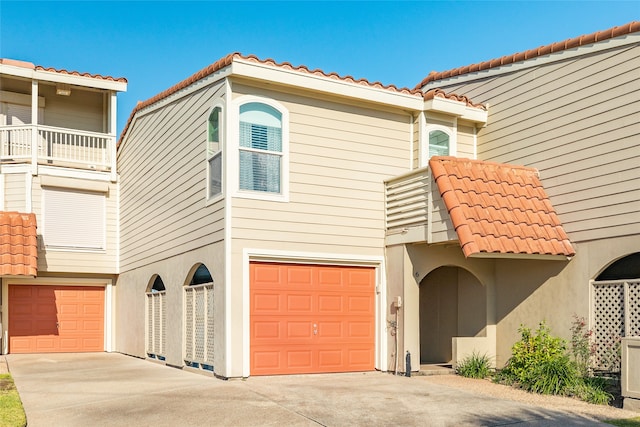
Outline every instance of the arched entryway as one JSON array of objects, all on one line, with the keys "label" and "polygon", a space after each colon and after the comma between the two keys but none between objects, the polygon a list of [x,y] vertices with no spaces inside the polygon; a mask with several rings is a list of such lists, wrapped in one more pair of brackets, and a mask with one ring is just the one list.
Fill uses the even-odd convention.
[{"label": "arched entryway", "polygon": [[203,264],[198,264],[192,267],[185,284],[185,317],[184,321],[185,327],[185,337],[184,362],[188,366],[213,372],[214,366],[214,286],[213,279],[207,267]]},{"label": "arched entryway", "polygon": [[620,360],[619,351],[622,336],[640,336],[640,251],[623,257],[611,263],[600,272],[592,283],[592,327],[595,335],[596,351],[596,367],[603,370],[620,371]]},{"label": "arched entryway", "polygon": [[146,296],[146,352],[148,357],[161,360],[165,360],[166,342],[166,289],[164,283],[159,275],[155,274],[150,279],[145,292]]},{"label": "arched entryway", "polygon": [[452,337],[486,337],[486,293],[485,289],[477,278],[467,270],[458,267],[444,266],[434,270],[424,277],[420,284],[419,294],[420,332],[420,364],[452,364]]}]

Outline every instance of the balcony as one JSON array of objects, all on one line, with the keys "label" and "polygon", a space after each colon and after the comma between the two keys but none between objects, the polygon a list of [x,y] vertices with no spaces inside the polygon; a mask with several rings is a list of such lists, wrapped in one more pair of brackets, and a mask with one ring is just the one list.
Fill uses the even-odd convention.
[{"label": "balcony", "polygon": [[115,137],[107,134],[39,125],[22,125],[0,126],[0,163],[20,163],[45,164],[72,168],[116,172],[113,167],[115,147]]},{"label": "balcony", "polygon": [[413,243],[443,243],[457,240],[457,236],[450,219],[446,208],[434,181],[431,171],[427,166],[390,179],[385,181],[386,219],[386,244],[391,245]]}]

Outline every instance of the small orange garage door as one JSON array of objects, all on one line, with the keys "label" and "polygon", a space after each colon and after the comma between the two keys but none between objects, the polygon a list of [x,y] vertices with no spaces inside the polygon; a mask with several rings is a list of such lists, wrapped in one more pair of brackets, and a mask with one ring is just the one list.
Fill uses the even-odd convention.
[{"label": "small orange garage door", "polygon": [[374,370],[375,344],[375,268],[265,263],[250,263],[250,363],[251,375],[295,374],[304,373],[364,371]]},{"label": "small orange garage door", "polygon": [[104,350],[104,287],[49,286],[40,285],[9,285],[9,353],[87,352]]}]

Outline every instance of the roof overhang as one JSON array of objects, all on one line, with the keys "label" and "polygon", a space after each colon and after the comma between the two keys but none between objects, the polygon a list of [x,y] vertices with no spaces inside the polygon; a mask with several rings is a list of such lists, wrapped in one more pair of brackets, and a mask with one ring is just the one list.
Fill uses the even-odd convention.
[{"label": "roof overhang", "polygon": [[231,65],[231,75],[257,80],[263,80],[275,83],[283,86],[296,87],[341,97],[368,101],[413,111],[420,111],[423,106],[423,100],[419,93],[411,93],[375,87],[369,84],[361,84],[348,81],[338,78],[333,79],[322,74],[317,75],[311,72],[305,73],[298,70],[276,67],[260,62],[248,60],[241,58],[235,58]]},{"label": "roof overhang", "polygon": [[488,111],[484,109],[470,106],[462,102],[455,100],[439,97],[435,97],[424,102],[423,110],[427,112],[432,111],[439,112],[455,116],[459,118],[483,125],[487,123],[488,117]]},{"label": "roof overhang", "polygon": [[43,70],[3,63],[0,63],[0,74],[5,75],[24,78],[41,81],[56,83],[60,83],[84,87],[102,89],[123,92],[127,90],[127,83],[122,81],[110,80],[79,75],[55,72]]},{"label": "roof overhang", "polygon": [[11,277],[15,276],[22,277],[35,277],[37,274],[37,247],[36,218],[34,213],[4,212],[0,211],[0,277]]}]

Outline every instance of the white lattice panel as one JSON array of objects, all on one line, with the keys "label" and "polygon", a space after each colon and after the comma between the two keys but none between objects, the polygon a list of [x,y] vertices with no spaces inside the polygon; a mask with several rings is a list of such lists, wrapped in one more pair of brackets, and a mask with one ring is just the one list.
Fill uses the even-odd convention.
[{"label": "white lattice panel", "polygon": [[147,301],[147,326],[146,353],[150,354],[153,353],[153,299],[151,293],[146,293]]},{"label": "white lattice panel", "polygon": [[627,336],[640,336],[640,281],[633,282],[628,282],[628,311],[627,315],[628,321]]},{"label": "white lattice panel", "polygon": [[625,335],[624,324],[624,283],[620,282],[594,282],[593,297],[594,328],[595,341],[597,346],[596,351],[596,365],[598,369],[614,370],[619,369],[619,363],[616,359],[617,351],[617,346],[621,337]]},{"label": "white lattice panel", "polygon": [[186,340],[185,359],[190,362],[194,362],[213,366],[214,342],[214,320],[213,313],[214,307],[213,284],[191,286],[185,289],[186,293],[185,298],[185,319],[186,329],[185,327]]},{"label": "white lattice panel", "polygon": [[165,328],[163,321],[165,316],[164,309],[165,292],[154,292],[152,293],[147,293],[147,314],[148,318],[147,331],[147,353],[157,356],[164,356]]},{"label": "white lattice panel", "polygon": [[206,291],[207,299],[206,297],[207,309],[207,317],[206,348],[206,363],[213,366],[214,354],[214,289],[212,285],[206,287]]},{"label": "white lattice panel", "polygon": [[193,338],[194,334],[193,325],[193,320],[194,318],[193,313],[194,309],[193,304],[193,297],[194,293],[192,288],[185,288],[185,356],[186,360],[192,361],[194,357],[194,353]]},{"label": "white lattice panel", "polygon": [[194,344],[194,348],[195,352],[194,357],[196,361],[204,361],[204,353],[205,345],[204,341],[205,331],[205,290],[203,287],[195,288],[195,293],[194,297],[195,301],[195,321],[194,327],[195,331]]}]

